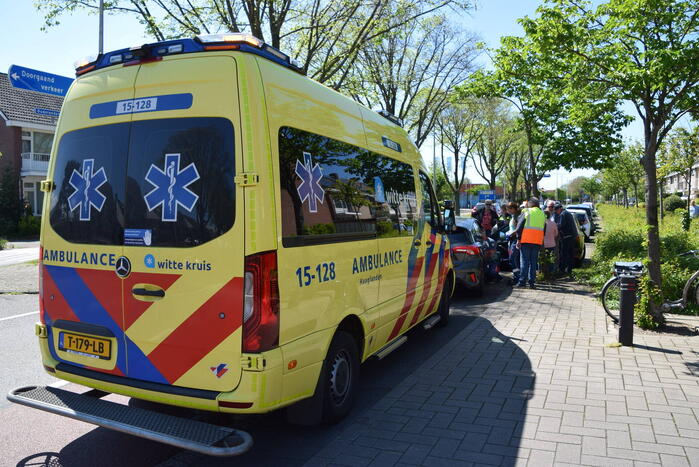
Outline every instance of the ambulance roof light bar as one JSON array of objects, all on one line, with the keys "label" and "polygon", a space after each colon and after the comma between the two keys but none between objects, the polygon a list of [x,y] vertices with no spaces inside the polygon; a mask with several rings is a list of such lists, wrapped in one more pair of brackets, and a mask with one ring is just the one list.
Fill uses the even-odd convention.
[{"label": "ambulance roof light bar", "polygon": [[378,110],[377,113],[388,120],[397,125],[401,127],[403,127],[403,120],[398,117],[385,110]]},{"label": "ambulance roof light bar", "polygon": [[193,39],[177,39],[150,44],[109,52],[75,62],[76,76],[80,76],[91,71],[119,64],[126,66],[161,60],[165,56],[183,53],[189,53],[224,50],[238,50],[242,52],[252,53],[303,74],[303,71],[298,64],[287,55],[250,34],[238,33],[227,33],[223,34],[201,35]]},{"label": "ambulance roof light bar", "polygon": [[[223,34],[198,35],[195,39],[201,43],[205,50],[211,50],[234,49],[256,53],[277,63],[281,64],[298,72],[302,72],[298,64],[287,55],[250,34],[242,33],[227,33]],[[257,51],[248,49],[248,46],[255,48]]]}]

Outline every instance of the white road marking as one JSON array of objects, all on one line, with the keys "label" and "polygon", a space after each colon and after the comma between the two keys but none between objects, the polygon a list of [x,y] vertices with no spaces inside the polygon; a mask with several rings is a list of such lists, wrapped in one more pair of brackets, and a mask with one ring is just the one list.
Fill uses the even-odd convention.
[{"label": "white road marking", "polygon": [[4,266],[36,260],[39,258],[39,248],[23,248],[19,249],[4,250],[0,251],[0,266]]},{"label": "white road marking", "polygon": [[70,381],[62,380],[49,384],[50,387],[57,388],[70,384]]},{"label": "white road marking", "polygon": [[0,317],[0,321],[3,321],[30,315],[39,313],[39,311],[32,311],[34,312],[30,312],[12,316],[1,318]]}]

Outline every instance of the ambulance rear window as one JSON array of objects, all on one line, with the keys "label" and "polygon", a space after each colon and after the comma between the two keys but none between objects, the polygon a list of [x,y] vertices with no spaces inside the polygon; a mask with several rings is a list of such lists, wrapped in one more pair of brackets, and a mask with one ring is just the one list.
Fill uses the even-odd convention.
[{"label": "ambulance rear window", "polygon": [[220,236],[231,228],[235,220],[234,153],[234,134],[231,121],[221,118],[182,118],[150,120],[99,126],[66,133],[60,140],[54,173],[55,188],[51,198],[50,221],[55,231],[66,240],[74,243],[112,245],[185,247],[199,245]]}]

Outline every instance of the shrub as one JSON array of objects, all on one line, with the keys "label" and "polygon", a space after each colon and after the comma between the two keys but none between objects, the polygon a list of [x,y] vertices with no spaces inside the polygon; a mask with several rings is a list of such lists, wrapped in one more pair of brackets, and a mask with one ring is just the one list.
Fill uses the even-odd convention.
[{"label": "shrub", "polygon": [[641,208],[645,208],[646,206],[645,202],[640,202],[639,204],[638,202],[638,207]]},{"label": "shrub", "polygon": [[20,218],[17,229],[19,235],[23,237],[34,236],[38,235],[40,232],[41,218],[32,216],[27,216]]},{"label": "shrub", "polygon": [[665,206],[665,211],[669,212],[673,212],[678,209],[686,208],[686,202],[676,195],[670,195],[665,201],[664,208]]},{"label": "shrub", "polygon": [[12,171],[9,167],[5,167],[5,169],[0,176],[0,234],[13,233],[13,230],[19,220],[21,209],[17,192],[17,188],[19,184],[19,174]]},{"label": "shrub", "polygon": [[644,237],[642,231],[610,230],[610,231],[600,234],[596,240],[595,251],[594,256],[596,260],[603,261],[607,261],[617,257],[628,258],[637,258],[641,257],[645,254],[645,250],[643,246]]},{"label": "shrub", "polygon": [[0,237],[0,250],[6,249],[8,243],[6,238]]},{"label": "shrub", "polygon": [[[648,310],[652,303],[659,303],[663,300],[673,300],[681,298],[684,285],[691,275],[699,269],[699,259],[692,256],[678,256],[686,251],[699,248],[699,223],[692,223],[688,232],[683,230],[681,213],[668,213],[660,226],[662,290],[658,290],[651,287],[646,273],[641,282],[641,299],[636,308],[637,325],[647,329],[652,329],[663,323],[654,321]],[[642,210],[627,210],[618,206],[606,205],[599,208],[600,214],[604,222],[605,231],[599,235],[596,244],[596,250],[589,267],[574,270],[574,278],[599,290],[603,284],[611,277],[614,261],[647,261],[647,252],[645,247],[646,231],[645,215]],[[690,309],[676,312],[699,315],[699,307],[690,307]]]}]

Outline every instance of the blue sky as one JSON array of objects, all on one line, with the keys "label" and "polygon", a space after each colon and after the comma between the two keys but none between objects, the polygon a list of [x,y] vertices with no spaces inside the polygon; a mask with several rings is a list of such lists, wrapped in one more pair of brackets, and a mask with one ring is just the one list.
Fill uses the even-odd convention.
[{"label": "blue sky", "polygon": [[[73,64],[77,60],[97,53],[98,20],[96,15],[89,15],[83,12],[60,18],[61,24],[42,32],[43,15],[36,11],[31,0],[0,0],[3,14],[0,18],[0,29],[3,33],[4,43],[0,51],[0,71],[6,72],[10,65],[14,64],[71,77],[75,76]],[[460,21],[464,27],[478,34],[489,47],[496,47],[502,35],[521,35],[522,31],[516,20],[525,15],[533,15],[540,0],[479,0],[478,9]],[[151,40],[142,33],[142,26],[133,17],[107,15],[105,19],[105,51],[142,44]],[[542,181],[542,186],[548,189],[573,177],[579,175],[589,175],[593,171],[558,171]],[[640,125],[636,122],[626,129],[624,134],[627,138],[640,139],[642,134]],[[432,148],[428,141],[421,150],[426,159],[431,160]],[[470,167],[467,171],[470,180],[476,183],[480,182],[478,175]],[[486,63],[487,58],[483,57],[482,64]]]}]

